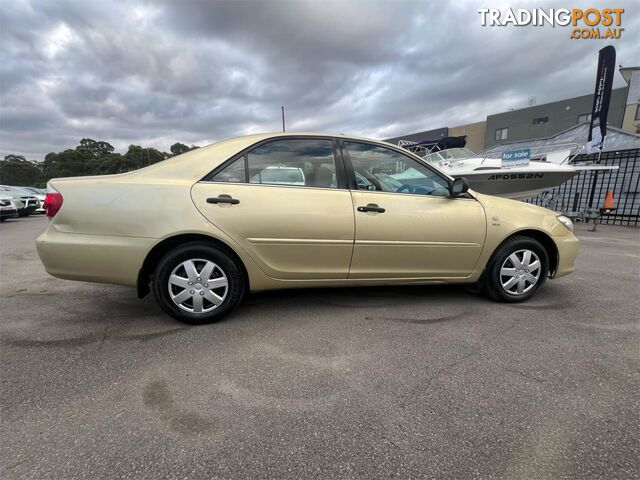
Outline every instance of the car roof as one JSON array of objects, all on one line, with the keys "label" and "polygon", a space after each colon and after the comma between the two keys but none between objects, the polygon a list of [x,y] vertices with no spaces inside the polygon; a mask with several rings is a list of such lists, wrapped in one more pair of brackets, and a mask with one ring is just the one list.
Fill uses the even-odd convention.
[{"label": "car roof", "polygon": [[272,132],[233,137],[205,146],[201,147],[141,169],[123,175],[132,180],[141,177],[148,179],[164,179],[183,180],[187,182],[198,181],[219,165],[236,154],[256,144],[269,139],[300,137],[324,137],[341,138],[349,140],[359,140],[388,146],[397,147],[382,141],[367,138],[334,133],[318,132]]}]

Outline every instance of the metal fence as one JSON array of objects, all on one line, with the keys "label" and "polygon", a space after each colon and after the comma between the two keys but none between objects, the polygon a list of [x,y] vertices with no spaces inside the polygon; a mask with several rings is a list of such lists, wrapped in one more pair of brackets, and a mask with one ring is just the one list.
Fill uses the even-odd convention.
[{"label": "metal fence", "polygon": [[[632,226],[638,226],[640,219],[640,149],[618,151],[602,153],[599,164],[605,166],[617,165],[619,170],[601,171],[583,171],[567,182],[549,191],[526,200],[529,203],[543,206],[574,215],[578,212],[584,212],[588,207],[598,208],[602,207],[607,192],[612,190],[614,197],[614,203],[615,211],[602,215],[599,223]],[[597,158],[597,154],[577,156],[572,163],[595,162]]]}]

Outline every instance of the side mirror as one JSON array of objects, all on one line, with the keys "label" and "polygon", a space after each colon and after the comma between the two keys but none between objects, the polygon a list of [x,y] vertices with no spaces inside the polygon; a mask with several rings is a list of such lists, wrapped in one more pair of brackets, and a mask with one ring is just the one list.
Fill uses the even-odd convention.
[{"label": "side mirror", "polygon": [[452,183],[450,187],[450,192],[452,197],[460,196],[468,191],[469,187],[468,181],[463,177],[457,177]]}]

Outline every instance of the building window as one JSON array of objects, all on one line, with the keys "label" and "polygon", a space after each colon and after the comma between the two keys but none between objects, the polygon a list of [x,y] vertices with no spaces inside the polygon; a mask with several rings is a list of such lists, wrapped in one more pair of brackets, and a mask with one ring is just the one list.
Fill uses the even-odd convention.
[{"label": "building window", "polygon": [[508,126],[504,128],[496,129],[495,134],[495,140],[506,140],[508,136]]},{"label": "building window", "polygon": [[638,105],[636,106],[635,119],[636,121],[640,120],[640,105]]},{"label": "building window", "polygon": [[584,114],[578,115],[578,118],[577,123],[581,123],[586,121],[590,121],[591,119],[591,115],[590,113],[588,114]]},{"label": "building window", "polygon": [[546,117],[542,117],[534,118],[532,123],[535,125],[540,124],[546,123],[549,121],[549,117],[547,115]]}]

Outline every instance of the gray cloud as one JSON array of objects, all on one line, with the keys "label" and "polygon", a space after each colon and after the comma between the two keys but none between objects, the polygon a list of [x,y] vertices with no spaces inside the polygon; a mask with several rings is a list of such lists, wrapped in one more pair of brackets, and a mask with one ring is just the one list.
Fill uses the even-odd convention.
[{"label": "gray cloud", "polygon": [[[593,88],[597,51],[606,42],[593,40],[570,40],[568,28],[481,27],[477,8],[488,6],[477,2],[357,1],[160,1],[108,2],[16,0],[4,3],[0,15],[1,28],[0,79],[0,154],[17,153],[39,160],[48,152],[74,146],[82,136],[108,140],[121,151],[133,142],[165,150],[175,141],[201,144],[240,134],[280,129],[280,105],[286,105],[288,126],[292,130],[325,130],[384,138],[408,132],[481,120],[488,114],[525,106],[528,96],[536,96],[539,103],[591,92]],[[615,5],[625,7],[623,39],[614,41],[620,64],[637,64],[640,19],[636,2],[622,1]],[[570,8],[570,2],[544,6]],[[618,74],[615,85],[623,85]]]}]

